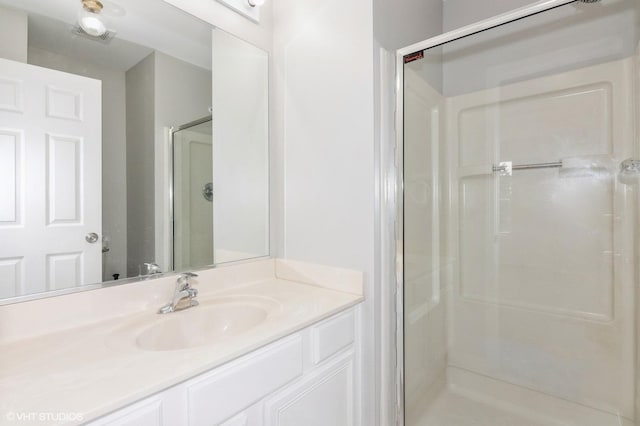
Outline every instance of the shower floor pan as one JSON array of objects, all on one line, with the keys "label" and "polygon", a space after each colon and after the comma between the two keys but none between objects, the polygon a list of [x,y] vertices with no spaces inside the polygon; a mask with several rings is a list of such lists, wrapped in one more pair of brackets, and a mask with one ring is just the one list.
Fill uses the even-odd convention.
[{"label": "shower floor pan", "polygon": [[632,421],[614,414],[581,405],[543,393],[524,388],[454,367],[448,367],[447,372],[447,384],[434,396],[429,397],[425,396],[425,400],[413,405],[414,409],[406,413],[406,426],[635,426]]}]

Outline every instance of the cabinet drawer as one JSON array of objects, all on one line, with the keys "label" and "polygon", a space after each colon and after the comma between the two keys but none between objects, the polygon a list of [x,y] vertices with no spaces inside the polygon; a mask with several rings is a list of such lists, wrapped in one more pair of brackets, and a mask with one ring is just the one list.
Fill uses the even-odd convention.
[{"label": "cabinet drawer", "polygon": [[219,424],[253,404],[292,380],[302,375],[303,369],[302,342],[300,335],[296,335],[281,342],[268,347],[205,376],[201,379],[187,384],[187,397],[190,426],[209,426]]},{"label": "cabinet drawer", "polygon": [[354,311],[352,309],[329,319],[311,328],[312,360],[314,364],[318,364],[354,342]]}]

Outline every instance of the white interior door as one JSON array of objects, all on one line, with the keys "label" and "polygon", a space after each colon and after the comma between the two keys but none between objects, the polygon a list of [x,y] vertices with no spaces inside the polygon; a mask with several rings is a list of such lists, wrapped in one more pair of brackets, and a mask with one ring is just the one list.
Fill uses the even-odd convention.
[{"label": "white interior door", "polygon": [[[101,144],[101,81],[8,60],[0,59],[0,298],[58,289],[101,281]],[[99,239],[92,243],[85,238],[90,233],[98,234]]]}]

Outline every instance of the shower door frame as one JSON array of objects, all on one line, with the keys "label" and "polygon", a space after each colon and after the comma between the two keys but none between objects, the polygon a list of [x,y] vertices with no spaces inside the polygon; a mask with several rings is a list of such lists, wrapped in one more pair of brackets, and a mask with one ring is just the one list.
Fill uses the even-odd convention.
[{"label": "shower door frame", "polygon": [[[396,337],[396,366],[395,370],[396,380],[396,387],[395,391],[396,399],[396,426],[405,426],[404,411],[405,407],[404,380],[404,234],[404,60],[405,56],[432,48],[503,25],[579,1],[580,0],[542,0],[527,6],[454,30],[442,34],[397,50],[396,54],[396,80],[395,84],[396,100],[395,126],[396,130],[396,175],[391,178],[395,180],[392,185],[396,190],[396,251],[393,263],[396,267]],[[399,259],[403,259],[400,265]]]},{"label": "shower door frame", "polygon": [[169,258],[171,271],[175,270],[175,220],[174,216],[175,212],[174,199],[175,195],[174,178],[174,169],[175,165],[174,160],[175,155],[174,150],[175,146],[174,142],[175,134],[181,131],[209,122],[213,122],[213,115],[208,115],[206,116],[181,125],[169,128],[169,174],[169,240],[170,254]]}]

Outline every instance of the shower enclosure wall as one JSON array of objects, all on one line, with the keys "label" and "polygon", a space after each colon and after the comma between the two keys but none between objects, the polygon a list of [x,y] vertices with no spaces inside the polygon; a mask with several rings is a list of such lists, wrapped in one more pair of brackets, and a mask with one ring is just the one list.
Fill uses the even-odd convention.
[{"label": "shower enclosure wall", "polygon": [[474,27],[427,41],[399,51],[402,166],[401,253],[399,338],[403,403],[400,418],[408,426],[525,425],[637,425],[637,306],[638,180],[634,173],[620,175],[620,163],[638,157],[640,1],[632,0],[603,0],[597,3],[545,1]]}]

